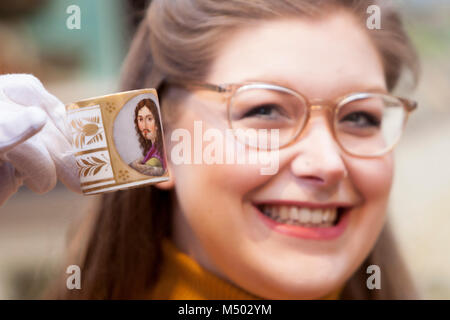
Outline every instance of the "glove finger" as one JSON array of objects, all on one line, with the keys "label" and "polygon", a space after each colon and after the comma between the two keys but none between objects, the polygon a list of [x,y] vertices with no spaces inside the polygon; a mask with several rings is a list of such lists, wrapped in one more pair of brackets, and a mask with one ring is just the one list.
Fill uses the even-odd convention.
[{"label": "glove finger", "polygon": [[0,183],[0,206],[8,200],[10,196],[12,196],[19,188],[22,184],[22,178],[16,177],[14,168],[11,163],[5,162],[0,162],[0,181],[3,183]]},{"label": "glove finger", "polygon": [[11,75],[11,77],[2,85],[3,89],[3,93],[8,99],[17,104],[25,106],[37,106],[43,109],[61,132],[70,142],[72,138],[70,132],[70,128],[67,119],[65,107],[63,103],[53,95],[48,92],[37,78],[31,75],[21,74]]},{"label": "glove finger", "polygon": [[41,109],[36,107],[22,108],[14,111],[10,104],[0,101],[0,153],[4,153],[39,132],[44,126],[47,119],[46,113]]},{"label": "glove finger", "polygon": [[47,192],[55,187],[57,180],[55,165],[43,142],[38,139],[38,135],[35,135],[21,144],[18,145],[5,154],[5,158],[14,166],[17,171],[19,176],[24,179],[25,185],[35,192],[39,193],[43,193]]},{"label": "glove finger", "polygon": [[64,136],[62,136],[52,122],[48,122],[39,135],[41,140],[45,145],[55,165],[57,175],[64,185],[74,192],[81,193],[80,182],[78,174],[78,169],[75,158],[73,154],[72,144],[67,141]]}]

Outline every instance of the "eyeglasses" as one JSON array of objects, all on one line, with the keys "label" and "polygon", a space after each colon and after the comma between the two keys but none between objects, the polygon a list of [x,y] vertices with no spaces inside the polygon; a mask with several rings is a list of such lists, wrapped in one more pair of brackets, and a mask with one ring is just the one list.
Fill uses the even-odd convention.
[{"label": "eyeglasses", "polygon": [[[187,89],[202,90],[210,90],[227,95],[227,112],[229,127],[235,131],[241,129],[270,130],[277,129],[279,134],[278,148],[286,147],[294,141],[302,132],[308,122],[312,111],[324,109],[329,111],[332,119],[332,132],[335,140],[344,152],[357,157],[379,157],[391,151],[398,142],[404,130],[409,114],[417,108],[417,102],[385,93],[373,92],[360,92],[349,94],[332,101],[318,100],[309,100],[302,94],[294,90],[274,84],[258,82],[247,82],[236,84],[215,85],[208,83],[189,83],[173,80],[169,80],[167,84],[181,86]],[[246,138],[244,143],[252,147],[258,147]]]}]

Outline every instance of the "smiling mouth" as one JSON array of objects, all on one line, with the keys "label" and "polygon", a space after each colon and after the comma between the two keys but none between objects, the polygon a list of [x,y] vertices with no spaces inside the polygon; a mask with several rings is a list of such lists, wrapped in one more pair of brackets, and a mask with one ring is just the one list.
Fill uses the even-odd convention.
[{"label": "smiling mouth", "polygon": [[343,215],[351,209],[350,207],[346,206],[347,207],[334,206],[317,208],[305,207],[295,205],[273,204],[257,204],[255,205],[262,214],[277,223],[282,224],[304,227],[305,228],[328,228],[337,226],[341,220]]}]

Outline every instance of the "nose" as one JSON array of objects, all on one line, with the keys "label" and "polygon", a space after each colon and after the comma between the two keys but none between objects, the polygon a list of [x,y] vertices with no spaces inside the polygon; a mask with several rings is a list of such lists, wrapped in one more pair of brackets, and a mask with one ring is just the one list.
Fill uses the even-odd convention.
[{"label": "nose", "polygon": [[311,184],[324,188],[331,188],[335,186],[347,176],[347,169],[342,157],[340,148],[335,141],[331,130],[328,125],[327,121],[322,117],[316,117],[310,119],[309,123],[305,130],[293,146],[295,149],[295,155],[290,165],[292,173],[298,178]]},{"label": "nose", "polygon": [[145,121],[144,124],[144,129],[150,130],[151,128],[151,123],[149,121]]}]

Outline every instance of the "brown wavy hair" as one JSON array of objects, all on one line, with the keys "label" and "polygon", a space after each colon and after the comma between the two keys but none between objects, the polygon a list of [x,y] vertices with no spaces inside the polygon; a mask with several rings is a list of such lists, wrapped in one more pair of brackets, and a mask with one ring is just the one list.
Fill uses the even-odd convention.
[{"label": "brown wavy hair", "polygon": [[143,107],[147,107],[150,111],[154,117],[155,125],[157,128],[157,134],[155,142],[157,149],[159,153],[163,158],[163,151],[161,146],[162,144],[162,134],[160,121],[159,116],[158,109],[155,102],[151,99],[147,98],[148,99],[141,99],[136,106],[134,114],[134,118],[135,128],[144,157],[152,147],[152,142],[144,137],[139,129],[138,122],[138,113]]},{"label": "brown wavy hair", "polygon": [[[170,125],[174,111],[182,112],[182,108],[177,108],[183,98],[172,93],[177,89],[168,87],[163,80],[168,77],[201,80],[206,77],[225,36],[232,31],[255,23],[287,17],[304,17],[323,18],[339,9],[352,13],[369,35],[377,49],[382,59],[387,86],[390,90],[394,89],[404,69],[409,69],[416,78],[418,69],[417,58],[397,12],[391,7],[384,5],[387,1],[343,0],[259,0],[255,1],[241,0],[179,0],[175,1],[153,0],[136,33],[124,65],[121,89],[128,90],[150,87],[157,88],[159,94],[164,129]],[[89,214],[85,225],[75,234],[70,257],[67,263],[80,265],[82,272],[82,290],[68,290],[63,286],[56,297],[92,299],[145,298],[158,278],[161,264],[161,239],[171,235],[172,209],[175,202],[174,191],[166,191],[153,187],[136,188],[102,195],[95,215]],[[368,257],[348,281],[342,293],[343,299],[407,299],[416,297],[413,285],[387,223]],[[366,267],[371,264],[377,264],[383,271],[382,280],[382,290],[367,290],[366,285]],[[364,26],[367,18],[366,8],[373,3],[381,7],[382,14],[382,30],[369,30]],[[61,280],[60,286],[65,285],[65,280]]]}]

